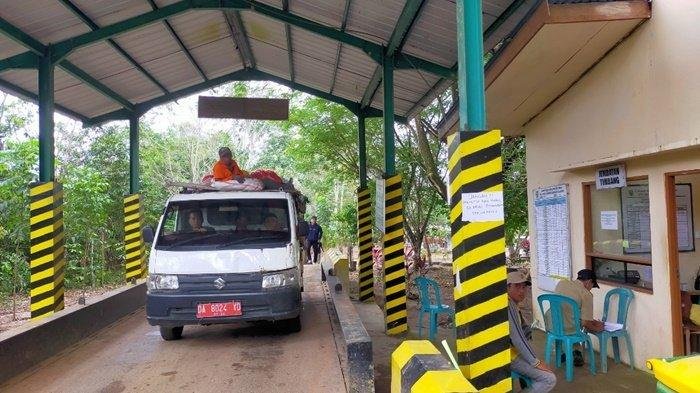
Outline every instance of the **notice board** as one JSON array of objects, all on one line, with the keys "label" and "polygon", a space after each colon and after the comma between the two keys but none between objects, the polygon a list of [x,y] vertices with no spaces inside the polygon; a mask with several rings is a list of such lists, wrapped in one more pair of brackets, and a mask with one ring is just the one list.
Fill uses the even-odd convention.
[{"label": "notice board", "polygon": [[624,254],[646,254],[651,253],[650,209],[649,194],[649,188],[648,184],[639,184],[637,185],[629,185],[621,190],[621,195],[623,240],[623,250]]},{"label": "notice board", "polygon": [[677,229],[678,251],[682,252],[687,251],[695,251],[694,236],[693,208],[692,201],[692,189],[691,184],[684,184],[675,184],[676,211]]},{"label": "notice board", "polygon": [[558,280],[571,277],[571,253],[568,186],[564,184],[535,189],[533,201],[535,216],[535,231],[538,283],[538,287],[544,290],[553,291]]}]

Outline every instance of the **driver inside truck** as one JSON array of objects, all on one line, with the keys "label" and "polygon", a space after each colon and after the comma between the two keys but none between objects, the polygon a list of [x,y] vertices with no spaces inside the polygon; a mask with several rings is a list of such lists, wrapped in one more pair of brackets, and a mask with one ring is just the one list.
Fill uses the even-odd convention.
[{"label": "driver inside truck", "polygon": [[206,232],[213,231],[213,228],[203,226],[203,220],[202,211],[195,209],[188,212],[188,223],[190,227],[192,232]]}]

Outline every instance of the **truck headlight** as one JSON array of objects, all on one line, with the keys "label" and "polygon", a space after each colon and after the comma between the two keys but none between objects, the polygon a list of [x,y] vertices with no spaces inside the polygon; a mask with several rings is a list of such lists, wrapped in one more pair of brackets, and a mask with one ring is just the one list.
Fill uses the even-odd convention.
[{"label": "truck headlight", "polygon": [[275,288],[289,286],[294,285],[298,285],[299,279],[299,273],[297,268],[291,269],[279,272],[268,274],[263,275],[262,282],[262,288]]},{"label": "truck headlight", "polygon": [[178,276],[174,275],[150,274],[148,277],[147,285],[149,290],[174,290],[179,288]]}]

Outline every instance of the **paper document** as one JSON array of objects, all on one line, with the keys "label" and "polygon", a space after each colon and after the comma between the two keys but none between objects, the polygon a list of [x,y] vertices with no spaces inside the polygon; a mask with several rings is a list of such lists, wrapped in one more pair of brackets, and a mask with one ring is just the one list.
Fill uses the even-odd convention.
[{"label": "paper document", "polygon": [[610,332],[612,332],[620,330],[624,327],[623,326],[622,324],[607,322],[605,322],[604,325],[604,330]]}]

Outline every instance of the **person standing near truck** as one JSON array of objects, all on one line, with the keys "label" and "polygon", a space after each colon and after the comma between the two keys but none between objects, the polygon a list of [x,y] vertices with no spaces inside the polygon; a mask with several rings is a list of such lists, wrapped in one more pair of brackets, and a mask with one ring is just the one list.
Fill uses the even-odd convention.
[{"label": "person standing near truck", "polygon": [[[323,231],[321,226],[317,222],[317,216],[312,216],[310,221],[306,247],[307,251],[307,256],[311,259],[311,250],[313,250],[313,263],[317,263],[319,259],[320,253],[320,242],[323,235]],[[311,260],[308,261],[311,263]]]}]

